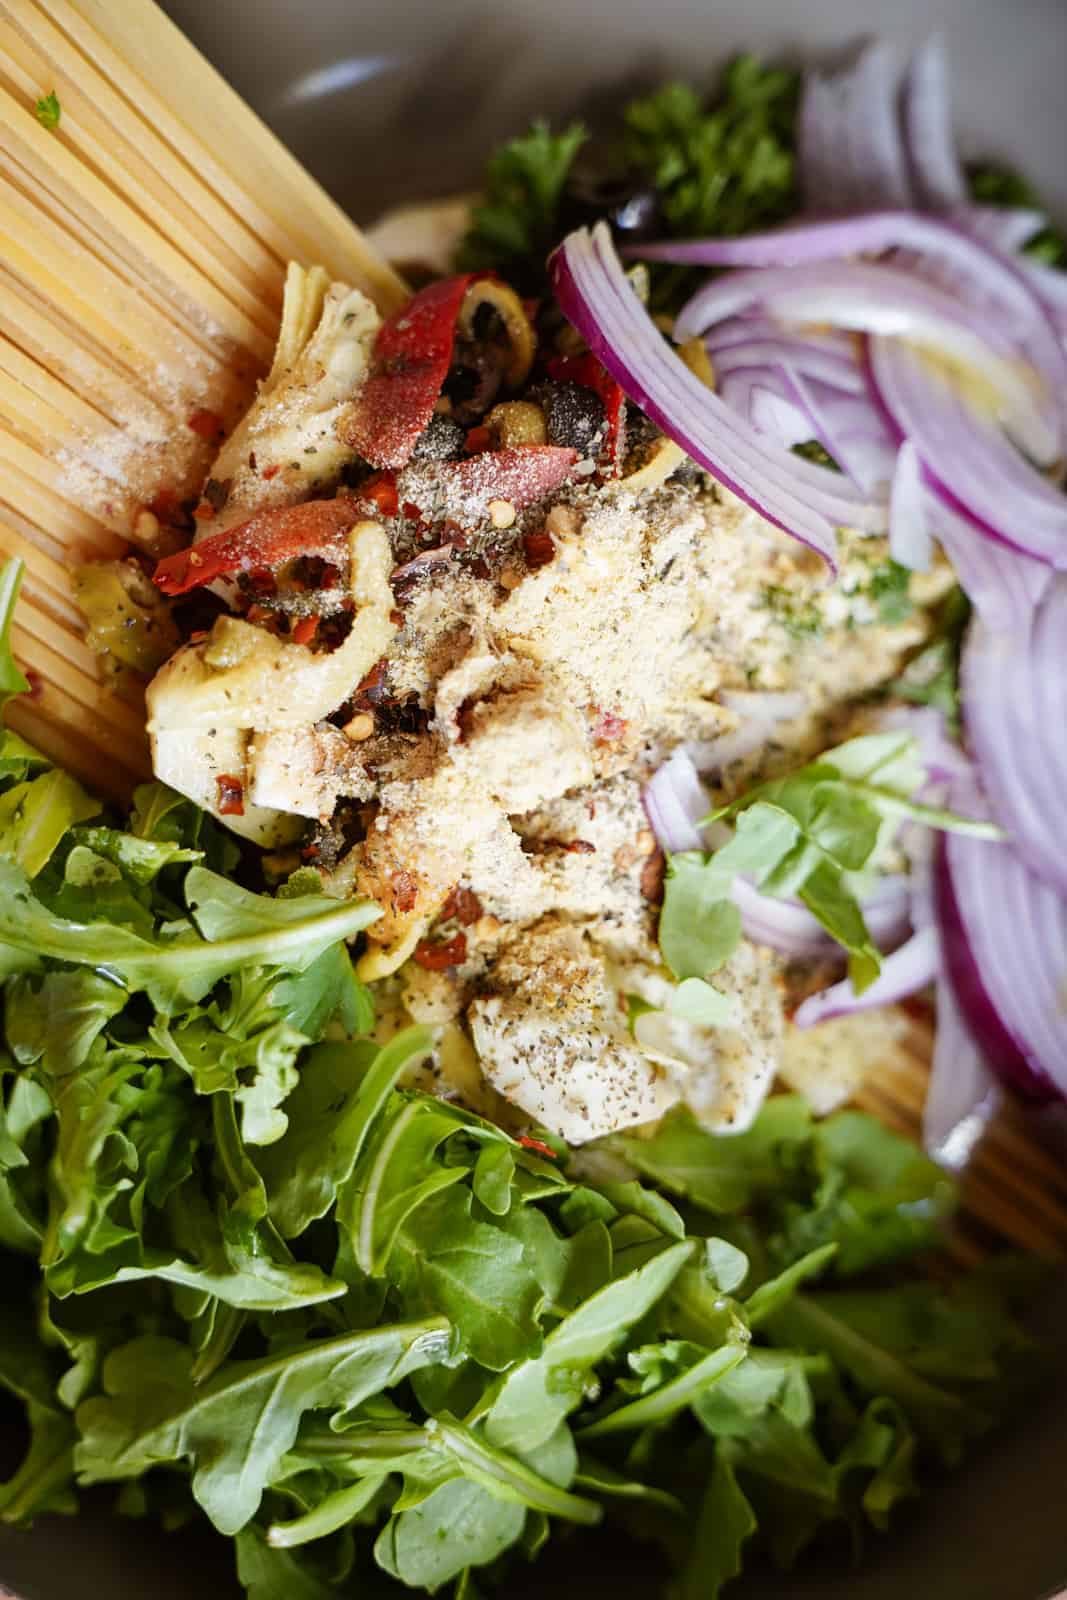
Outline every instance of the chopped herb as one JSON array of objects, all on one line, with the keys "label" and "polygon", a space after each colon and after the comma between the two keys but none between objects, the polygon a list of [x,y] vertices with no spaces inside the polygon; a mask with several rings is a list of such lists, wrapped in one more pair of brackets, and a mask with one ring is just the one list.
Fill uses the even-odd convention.
[{"label": "chopped herb", "polygon": [[888,625],[895,625],[908,620],[913,613],[914,608],[909,593],[910,574],[908,569],[893,559],[889,559],[882,565],[874,569],[865,592],[876,606],[880,620]]},{"label": "chopped herb", "polygon": [[494,153],[486,170],[483,200],[473,210],[470,230],[463,241],[456,261],[461,270],[496,269],[523,288],[538,285],[543,278],[544,260],[560,238],[559,216],[566,183],[576,157],[587,137],[586,129],[577,122],[555,135],[544,121],[536,121],[525,135],[515,138]]},{"label": "chopped herb", "polygon": [[[741,234],[782,220],[797,208],[795,130],[800,78],[798,73],[764,66],[755,56],[742,54],[727,67],[719,90],[708,105],[690,86],[676,82],[630,104],[624,114],[624,151],[630,166],[651,176],[658,194],[667,233],[680,237]],[[701,270],[655,264],[652,270],[654,308],[661,311],[677,308]]]},{"label": "chopped herb", "polygon": [[57,128],[60,122],[61,114],[61,106],[59,100],[54,90],[35,101],[34,112],[37,119],[45,129],[53,130]]},{"label": "chopped herb", "polygon": [[769,584],[763,591],[763,602],[781,625],[793,638],[813,640],[819,638],[823,631],[823,619],[815,602],[802,599],[783,587]]},{"label": "chopped herb", "polygon": [[836,471],[840,471],[838,464],[818,440],[810,440],[799,443],[792,447],[793,453],[801,458]]},{"label": "chopped herb", "polygon": [[943,713],[952,729],[958,729],[960,718],[959,689],[959,664],[963,638],[972,608],[963,590],[957,585],[945,599],[940,607],[933,639],[910,660],[900,675],[888,687],[890,693],[914,703],[932,706]]}]

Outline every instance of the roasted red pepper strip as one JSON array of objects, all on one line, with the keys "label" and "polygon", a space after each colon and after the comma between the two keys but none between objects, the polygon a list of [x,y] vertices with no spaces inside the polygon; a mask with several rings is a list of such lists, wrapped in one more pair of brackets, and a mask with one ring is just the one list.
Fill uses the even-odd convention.
[{"label": "roasted red pepper strip", "polygon": [[351,499],[341,498],[270,509],[254,515],[247,521],[160,561],[153,575],[153,581],[166,595],[179,595],[209,583],[222,576],[251,569],[275,567],[299,554],[343,548],[347,531],[360,519],[360,511]]},{"label": "roasted red pepper strip", "polygon": [[376,337],[371,371],[350,415],[338,428],[343,440],[374,466],[399,468],[407,463],[417,440],[429,422],[451,365],[456,324],[468,287],[485,273],[471,273],[444,279],[426,286],[381,326]]},{"label": "roasted red pepper strip", "polygon": [[622,389],[593,355],[588,353],[578,356],[552,356],[545,363],[548,377],[560,382],[572,382],[593,390],[601,400],[605,409],[607,428],[605,440],[601,452],[601,463],[610,476],[617,476],[621,466],[620,458],[622,447],[621,427],[625,397]]},{"label": "roasted red pepper strip", "polygon": [[447,502],[450,490],[458,495],[466,508],[487,517],[489,503],[494,500],[506,500],[519,510],[554,492],[565,482],[578,457],[575,449],[548,445],[524,445],[480,453],[466,459],[440,464],[438,470]]}]

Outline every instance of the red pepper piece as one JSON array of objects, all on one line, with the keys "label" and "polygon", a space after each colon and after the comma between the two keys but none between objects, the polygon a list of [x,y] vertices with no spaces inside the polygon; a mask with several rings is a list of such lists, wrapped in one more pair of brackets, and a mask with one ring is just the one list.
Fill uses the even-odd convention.
[{"label": "red pepper piece", "polygon": [[228,574],[266,567],[276,567],[297,555],[329,547],[334,553],[344,544],[346,532],[359,520],[359,512],[351,498],[310,502],[259,512],[240,525],[207,538],[197,545],[159,561],[152,580],[167,595],[180,595]]},{"label": "red pepper piece", "polygon": [[545,1143],[531,1136],[523,1134],[519,1136],[517,1141],[519,1145],[551,1160],[558,1160],[556,1152]]},{"label": "red pepper piece", "polygon": [[244,787],[241,779],[231,775],[219,775],[216,780],[217,794],[217,810],[220,815],[244,815]]},{"label": "red pepper piece", "polygon": [[415,962],[426,970],[433,971],[443,971],[452,966],[460,965],[466,960],[467,944],[466,935],[460,930],[449,941],[439,943],[428,939],[420,942],[415,948],[413,955]]},{"label": "red pepper piece", "polygon": [[592,389],[604,404],[607,425],[605,438],[601,453],[602,467],[608,476],[617,476],[621,466],[622,437],[621,432],[624,398],[624,392],[602,365],[590,352],[579,356],[552,356],[546,362],[546,370],[550,378],[560,382],[571,382]]},{"label": "red pepper piece", "polygon": [[223,421],[218,414],[206,408],[195,408],[187,418],[187,425],[193,432],[206,441],[216,443],[222,440],[224,433]]},{"label": "red pepper piece", "polygon": [[382,325],[376,337],[372,368],[350,416],[340,430],[344,441],[375,466],[399,468],[406,464],[418,438],[428,424],[451,365],[457,319],[468,287],[483,274],[473,273],[451,277],[428,285]]},{"label": "red pepper piece", "polygon": [[398,512],[398,499],[395,472],[390,471],[380,473],[363,483],[358,490],[358,498],[373,507],[382,517],[389,518],[395,517]]},{"label": "red pepper piece", "polygon": [[299,619],[292,628],[290,636],[294,643],[302,645],[310,643],[315,636],[319,625],[319,616],[311,615]]},{"label": "red pepper piece", "polygon": [[566,480],[577,459],[577,451],[571,448],[545,445],[522,445],[482,453],[459,461],[443,463],[439,467],[447,498],[454,494],[468,507],[483,517],[488,516],[489,502],[498,499],[509,501],[517,510],[530,505],[559,489]]}]

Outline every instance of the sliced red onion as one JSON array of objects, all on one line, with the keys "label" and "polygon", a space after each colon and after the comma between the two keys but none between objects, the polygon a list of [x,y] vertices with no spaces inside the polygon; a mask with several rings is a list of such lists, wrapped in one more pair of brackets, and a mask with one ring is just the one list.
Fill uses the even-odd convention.
[{"label": "sliced red onion", "polygon": [[973,521],[957,513],[942,497],[931,496],[928,513],[933,533],[952,563],[962,586],[982,622],[996,632],[1009,631],[1027,627],[1033,610],[1053,579],[1053,568],[991,538],[976,537]]},{"label": "sliced red onion", "polygon": [[725,690],[719,693],[720,702],[743,719],[737,728],[706,741],[690,742],[686,748],[697,772],[720,772],[733,763],[762,749],[775,738],[776,729],[783,723],[791,721],[804,714],[808,706],[807,696],[798,692],[784,692]]},{"label": "sliced red onion", "polygon": [[709,337],[707,344],[717,382],[723,375],[738,369],[787,367],[791,370],[854,395],[866,395],[866,386],[862,366],[852,345],[844,351],[830,351],[809,343],[803,336],[779,334],[775,337],[753,338],[745,341],[733,340],[723,347]]},{"label": "sliced red onion", "polygon": [[806,998],[792,1019],[798,1027],[805,1029],[832,1018],[897,1003],[929,985],[937,976],[939,961],[939,942],[936,928],[928,927],[916,932],[894,952],[884,959],[879,977],[861,994],[857,994],[849,978]]},{"label": "sliced red onion", "polygon": [[[995,1072],[1038,1103],[1067,1095],[1067,1006],[1063,1005],[1067,975],[1067,899],[1035,876],[1007,842],[992,842],[954,834],[947,837],[939,859],[937,899],[946,968],[971,1032]],[[981,815],[984,800],[975,783],[956,780],[951,797],[955,809]]]},{"label": "sliced red onion", "polygon": [[967,188],[953,138],[946,58],[941,38],[931,37],[912,57],[905,79],[903,91],[903,117],[906,154],[915,193],[920,204],[936,209],[945,209],[964,202],[967,196]]},{"label": "sliced red onion", "polygon": [[970,628],[962,660],[961,681],[965,726],[977,759],[980,775],[995,818],[1011,835],[1016,853],[1036,874],[1067,896],[1067,673],[1063,659],[1067,637],[1067,578],[1057,577],[1026,628],[1010,633],[995,633],[979,621]]},{"label": "sliced red onion", "polygon": [[835,527],[845,524],[876,532],[885,525],[885,510],[854,491],[840,475],[799,459],[761,435],[702,384],[667,343],[632,290],[616,254],[607,225],[600,222],[592,232],[583,229],[571,234],[551,258],[553,284],[562,310],[631,399],[692,457],[750,506],[832,562],[836,547]]},{"label": "sliced red onion", "polygon": [[901,438],[910,438],[918,450],[927,482],[982,532],[1060,569],[1067,569],[1067,496],[1048,481],[1005,439],[999,428],[976,410],[920,356],[899,341],[872,337],[868,341],[872,391]]},{"label": "sliced red onion", "polygon": [[986,308],[970,307],[954,293],[898,266],[863,262],[818,262],[808,265],[739,271],[716,278],[689,301],[675,322],[675,336],[681,342],[704,334],[719,318],[734,316],[748,305],[760,304],[785,321],[799,324],[826,321],[861,332],[899,337],[930,345],[978,372],[996,395],[1014,436],[1020,438],[1034,457],[1043,460],[1058,449],[1059,434],[1038,403],[1033,386],[1018,368],[1021,347],[1004,335]]},{"label": "sliced red onion", "polygon": [[[734,880],[731,895],[741,914],[744,933],[753,942],[769,946],[794,959],[827,961],[843,964],[844,956],[841,947],[826,932],[807,908],[796,900],[775,898],[764,894],[749,881],[739,877]],[[907,878],[893,874],[882,879],[863,901],[862,909],[871,938],[879,949],[891,950],[907,938],[909,926],[909,892]]]},{"label": "sliced red onion", "polygon": [[984,1055],[971,1036],[950,982],[942,977],[936,991],[936,1036],[923,1116],[924,1145],[933,1159],[953,1171],[963,1170],[1003,1099]]},{"label": "sliced red onion", "polygon": [[892,559],[910,570],[929,571],[932,559],[932,543],[926,516],[926,492],[923,484],[919,456],[912,441],[906,438],[899,447],[890,492],[889,548]]},{"label": "sliced red onion", "polygon": [[748,418],[757,429],[770,435],[787,448],[809,441],[813,437],[811,420],[799,405],[771,385],[772,380],[763,375],[733,374],[724,381],[720,391],[725,401]]},{"label": "sliced red onion", "polygon": [[1020,328],[1035,328],[1042,320],[1032,275],[985,242],[973,236],[967,225],[950,218],[928,216],[911,210],[883,209],[839,219],[796,224],[771,231],[734,237],[666,241],[630,246],[625,253],[647,259],[722,267],[794,267],[825,264],[860,255],[878,255],[891,250],[908,250],[941,262],[957,271],[969,285],[974,298],[1002,305]]},{"label": "sliced red onion", "polygon": [[679,747],[655,773],[643,791],[642,798],[649,821],[660,845],[669,853],[705,850],[706,842],[698,825],[711,809],[710,798],[685,747]]},{"label": "sliced red onion", "polygon": [[824,75],[809,73],[806,77],[798,127],[799,163],[807,207],[821,212],[858,210],[869,204],[906,205],[911,202],[910,183],[896,110],[898,66],[894,51],[882,40],[867,46],[852,65],[842,71]]},{"label": "sliced red onion", "polygon": [[1018,207],[1004,207],[989,205],[966,205],[953,210],[952,219],[959,227],[981,242],[1003,253],[1010,255],[1021,249],[1024,244],[1046,224],[1044,214],[1034,209]]}]

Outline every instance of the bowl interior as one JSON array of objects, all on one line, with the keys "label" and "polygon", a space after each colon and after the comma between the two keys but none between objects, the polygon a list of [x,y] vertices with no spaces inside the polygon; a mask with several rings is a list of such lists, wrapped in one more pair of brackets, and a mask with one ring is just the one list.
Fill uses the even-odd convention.
[{"label": "bowl interior", "polygon": [[[170,0],[165,8],[344,205],[362,220],[400,203],[471,189],[493,144],[537,115],[578,116],[595,125],[621,96],[674,74],[707,81],[720,61],[741,49],[808,59],[836,52],[866,32],[914,43],[936,25],[948,39],[958,120],[967,154],[1002,156],[1025,168],[1054,209],[1067,215],[1067,170],[1062,146],[1063,64],[1067,57],[1067,7],[1059,0],[907,0],[809,1],[802,9],[766,0],[661,0],[651,9],[615,0],[539,0],[538,5],[470,0],[318,0],[299,6],[288,0]],[[1041,1405],[954,1476],[928,1489],[917,1509],[904,1512],[891,1539],[872,1542],[861,1573],[832,1555],[792,1576],[759,1574],[728,1592],[749,1600],[896,1600],[905,1593],[951,1600],[1039,1600],[1067,1582],[1067,1538],[1059,1492],[1067,1450],[1067,1386],[1051,1383]],[[62,1600],[81,1591],[125,1600],[185,1600],[195,1594],[236,1595],[229,1549],[205,1529],[166,1536],[140,1524],[113,1520],[95,1499],[93,1513],[73,1521],[46,1517],[28,1535],[0,1529],[0,1581],[30,1600]],[[606,1541],[565,1547],[512,1586],[517,1600],[545,1589],[625,1600],[649,1595],[655,1578],[644,1552]],[[1067,1294],[1051,1312],[1051,1325],[1067,1324]]]}]

